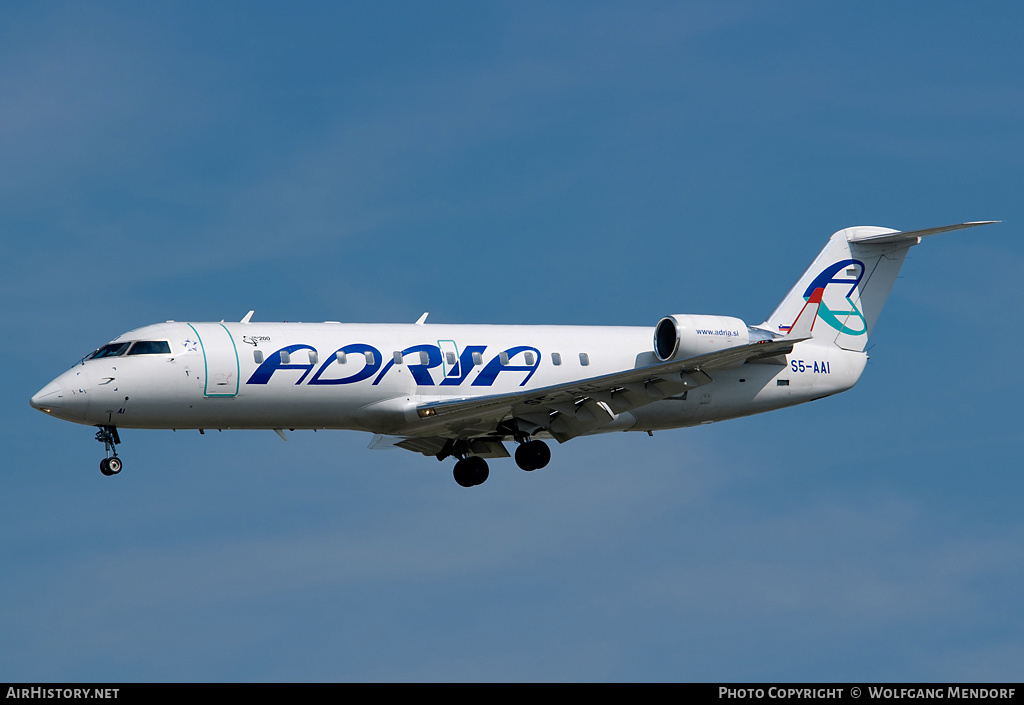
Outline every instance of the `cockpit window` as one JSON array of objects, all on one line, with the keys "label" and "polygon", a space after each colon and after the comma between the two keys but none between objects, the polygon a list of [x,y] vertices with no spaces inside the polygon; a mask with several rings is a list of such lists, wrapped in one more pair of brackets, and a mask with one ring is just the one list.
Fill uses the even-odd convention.
[{"label": "cockpit window", "polygon": [[136,355],[153,354],[170,354],[171,350],[168,341],[135,341],[127,354],[130,356]]},{"label": "cockpit window", "polygon": [[87,360],[118,356],[123,355],[131,343],[125,342],[120,343],[111,343],[100,348],[86,358]]}]

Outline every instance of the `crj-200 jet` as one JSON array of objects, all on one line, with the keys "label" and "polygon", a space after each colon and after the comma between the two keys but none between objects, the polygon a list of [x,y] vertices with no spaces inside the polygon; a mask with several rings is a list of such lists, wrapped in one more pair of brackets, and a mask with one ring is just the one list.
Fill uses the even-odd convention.
[{"label": "crj-200 jet", "polygon": [[32,396],[31,406],[61,419],[99,427],[96,437],[107,449],[99,468],[105,476],[121,472],[118,429],[267,429],[285,437],[284,429],[348,429],[374,433],[371,448],[395,446],[441,459],[455,457],[454,479],[465,487],[482,484],[490,474],[485,458],[509,457],[505,442],[515,442],[515,463],[527,472],[545,467],[551,457],[545,438],[563,443],[579,436],[616,431],[652,431],[697,425],[786,407],[846,391],[857,382],[867,364],[866,343],[909,248],[928,235],[995,222],[985,220],[905,233],[880,227],[852,227],[837,232],[764,324],[750,326],[735,317],[679,314],[664,317],[653,327],[441,325],[425,324],[426,313],[414,324],[264,323],[251,321],[252,311],[238,323],[190,323],[170,321],[133,330],[99,348]]}]

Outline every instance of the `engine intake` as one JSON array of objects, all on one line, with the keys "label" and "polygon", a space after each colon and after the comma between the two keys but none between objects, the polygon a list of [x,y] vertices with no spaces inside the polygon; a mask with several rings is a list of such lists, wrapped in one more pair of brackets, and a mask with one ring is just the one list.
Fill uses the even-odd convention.
[{"label": "engine intake", "polygon": [[750,341],[748,327],[742,320],[733,317],[700,315],[675,314],[661,319],[656,326],[654,333],[654,351],[659,360],[666,361],[691,357],[746,344]]}]

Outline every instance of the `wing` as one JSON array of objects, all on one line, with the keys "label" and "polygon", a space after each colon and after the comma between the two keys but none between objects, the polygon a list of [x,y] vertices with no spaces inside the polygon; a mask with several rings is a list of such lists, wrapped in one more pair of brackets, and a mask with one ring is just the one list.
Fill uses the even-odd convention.
[{"label": "wing", "polygon": [[[712,382],[709,372],[750,360],[790,353],[794,344],[808,338],[788,336],[780,339],[748,344],[682,360],[676,360],[551,386],[502,394],[429,402],[416,407],[421,420],[415,435],[392,440],[390,444],[426,454],[438,453],[449,439],[472,439],[481,443],[495,443],[494,437],[512,435],[520,431],[532,434],[544,430],[561,443],[615,421],[617,415]],[[489,451],[481,447],[480,455]],[[489,450],[498,454],[497,447]]]}]

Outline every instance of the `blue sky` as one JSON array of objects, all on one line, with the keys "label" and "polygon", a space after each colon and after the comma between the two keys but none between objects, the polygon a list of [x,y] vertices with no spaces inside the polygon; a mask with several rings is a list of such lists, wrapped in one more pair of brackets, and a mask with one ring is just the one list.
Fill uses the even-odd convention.
[{"label": "blue sky", "polygon": [[[0,502],[0,681],[480,680],[517,681],[1020,681],[1024,659],[1024,522],[1021,517],[1019,374],[1024,163],[1024,56],[1018,46],[1024,11],[1008,3],[465,3],[75,3],[4,3],[0,18],[0,286],[7,308],[0,412],[7,465]],[[856,389],[810,405],[696,429],[579,439],[555,448],[548,469],[529,474],[496,460],[487,485],[467,491],[454,484],[449,464],[402,451],[367,451],[368,435],[296,432],[286,444],[271,432],[123,432],[123,474],[104,479],[91,429],[49,419],[28,406],[29,396],[83,355],[126,330],[159,320],[236,320],[253,308],[259,320],[413,321],[425,310],[434,322],[653,324],[670,312],[717,313],[762,322],[834,231],[854,224],[914,229],[985,218],[1003,224],[937,236],[912,251],[873,337],[869,367]]]}]

